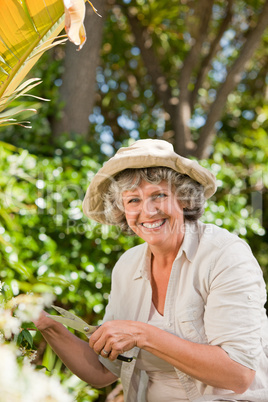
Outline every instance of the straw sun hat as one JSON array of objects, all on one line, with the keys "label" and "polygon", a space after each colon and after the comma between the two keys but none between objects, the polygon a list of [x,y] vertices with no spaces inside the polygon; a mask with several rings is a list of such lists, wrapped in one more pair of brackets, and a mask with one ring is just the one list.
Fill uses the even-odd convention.
[{"label": "straw sun hat", "polygon": [[199,165],[198,162],[185,158],[175,153],[172,145],[164,140],[148,139],[135,141],[131,146],[120,148],[114,156],[105,163],[92,180],[87,190],[83,203],[83,211],[89,218],[101,223],[107,223],[103,212],[104,208],[102,195],[106,192],[115,175],[126,169],[133,168],[158,167],[162,166],[171,168],[177,172],[188,175],[193,179],[204,186],[206,199],[210,197],[216,192],[216,180],[214,175],[205,168]]}]

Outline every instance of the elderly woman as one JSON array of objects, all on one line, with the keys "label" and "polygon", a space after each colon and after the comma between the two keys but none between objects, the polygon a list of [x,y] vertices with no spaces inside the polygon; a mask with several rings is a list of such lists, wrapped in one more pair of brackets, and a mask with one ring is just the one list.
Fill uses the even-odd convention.
[{"label": "elderly woman", "polygon": [[[100,170],[90,184],[83,203],[85,215],[102,223],[118,225],[125,231],[139,236],[145,242],[129,250],[120,258],[113,270],[111,293],[103,324],[91,336],[89,344],[76,337],[60,324],[42,315],[36,324],[52,347],[62,360],[74,373],[94,387],[103,387],[121,378],[125,402],[220,401],[235,401],[268,402],[268,322],[264,307],[266,292],[261,270],[248,245],[236,236],[211,224],[207,225],[198,221],[203,212],[204,202],[216,191],[215,178],[211,173],[195,162],[177,155],[170,144],[161,140],[139,140],[130,147],[122,148]],[[119,354],[135,357],[131,362],[122,362],[117,359]]]}]

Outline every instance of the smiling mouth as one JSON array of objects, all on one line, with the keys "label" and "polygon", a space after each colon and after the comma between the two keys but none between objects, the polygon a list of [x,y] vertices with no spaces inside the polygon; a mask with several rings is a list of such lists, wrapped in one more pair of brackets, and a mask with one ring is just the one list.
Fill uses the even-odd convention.
[{"label": "smiling mouth", "polygon": [[150,222],[143,223],[140,225],[148,229],[155,229],[160,227],[163,226],[166,221],[166,219],[162,219],[164,220],[160,220],[155,222],[149,223]]}]

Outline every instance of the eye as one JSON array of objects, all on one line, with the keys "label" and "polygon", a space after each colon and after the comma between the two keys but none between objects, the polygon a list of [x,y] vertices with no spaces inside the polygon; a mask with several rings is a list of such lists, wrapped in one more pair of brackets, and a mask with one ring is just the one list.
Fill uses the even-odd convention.
[{"label": "eye", "polygon": [[133,198],[129,200],[128,203],[128,204],[132,203],[136,203],[140,201],[140,199],[138,198]]},{"label": "eye", "polygon": [[157,199],[163,199],[167,197],[168,196],[164,193],[160,193],[156,195],[152,198]]}]

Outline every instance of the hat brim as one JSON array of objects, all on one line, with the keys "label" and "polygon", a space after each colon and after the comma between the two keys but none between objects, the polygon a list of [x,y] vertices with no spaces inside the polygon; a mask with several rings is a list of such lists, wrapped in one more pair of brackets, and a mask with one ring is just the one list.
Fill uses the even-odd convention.
[{"label": "hat brim", "polygon": [[[107,190],[111,182],[116,175],[123,170],[128,169],[151,167],[168,167],[179,173],[186,174],[194,180],[203,185],[206,199],[210,198],[216,192],[216,180],[214,175],[208,170],[200,165],[197,161],[182,157],[174,152],[172,146],[167,149],[152,149],[148,150],[138,146],[135,150],[134,146],[126,148],[121,148],[114,157],[107,161],[94,177],[91,182],[87,190],[83,203],[83,212],[91,219],[104,224],[108,224],[104,214],[103,195]],[[150,140],[155,141],[166,142],[161,140]],[[149,141],[147,140],[139,140],[142,141]]]}]

